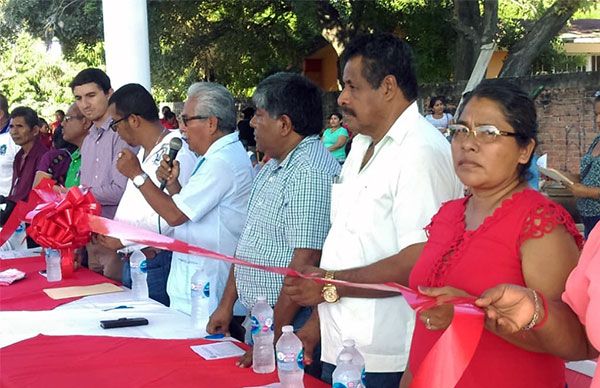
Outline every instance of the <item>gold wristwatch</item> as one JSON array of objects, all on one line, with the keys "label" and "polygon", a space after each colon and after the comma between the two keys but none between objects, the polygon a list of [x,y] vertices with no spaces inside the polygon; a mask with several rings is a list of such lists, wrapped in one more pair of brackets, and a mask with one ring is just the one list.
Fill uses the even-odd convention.
[{"label": "gold wristwatch", "polygon": [[[322,289],[322,295],[325,301],[329,303],[333,303],[337,302],[340,298],[338,294],[337,289],[335,285],[331,283],[326,283]],[[334,271],[326,271],[324,279],[329,280],[334,280]]]}]

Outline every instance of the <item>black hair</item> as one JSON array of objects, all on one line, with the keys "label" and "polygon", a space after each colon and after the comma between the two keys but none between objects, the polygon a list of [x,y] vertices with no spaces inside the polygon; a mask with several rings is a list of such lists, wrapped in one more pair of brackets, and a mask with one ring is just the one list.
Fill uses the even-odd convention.
[{"label": "black hair", "polygon": [[21,106],[14,109],[13,110],[10,115],[10,118],[13,119],[17,117],[23,117],[26,123],[31,129],[36,126],[40,126],[40,120],[35,110],[29,107],[25,107]]},{"label": "black hair", "polygon": [[99,69],[95,68],[88,68],[79,72],[75,77],[69,84],[69,86],[73,91],[76,86],[79,86],[90,83],[95,83],[99,88],[103,90],[105,94],[108,93],[111,88],[111,83],[110,79],[107,74],[103,71]]},{"label": "black hair", "polygon": [[254,115],[255,113],[255,108],[250,106],[242,110],[243,118],[247,120],[251,119]]},{"label": "black hair", "polygon": [[301,75],[292,73],[280,72],[266,78],[260,82],[253,96],[254,103],[257,108],[266,110],[272,118],[277,118],[283,115],[287,115],[291,121],[295,132],[302,136],[318,135],[321,131],[323,113],[322,106],[322,92],[312,81]]},{"label": "black hair", "polygon": [[327,117],[331,118],[331,116],[336,116],[341,121],[343,117],[342,114],[336,111],[337,112],[333,112]]},{"label": "black hair", "polygon": [[55,114],[57,114],[64,118],[65,114],[65,112],[61,109],[59,109],[55,111]]},{"label": "black hair", "polygon": [[[489,99],[498,105],[501,109],[506,120],[516,132],[515,140],[520,147],[526,147],[533,140],[537,146],[538,125],[535,105],[529,94],[515,84],[505,79],[497,78],[499,79],[488,79],[483,81],[471,92],[465,96],[462,106],[465,107],[473,97]],[[532,156],[527,163],[519,165],[519,176],[523,179],[528,179],[528,169],[531,164]],[[458,116],[463,112],[461,111]]]},{"label": "black hair", "polygon": [[411,101],[416,99],[418,91],[417,80],[414,67],[412,50],[406,42],[391,34],[383,33],[378,34],[369,34],[357,36],[346,47],[342,55],[340,63],[343,68],[350,59],[361,56],[363,60],[363,65],[362,74],[373,89],[378,88],[386,76],[390,75],[394,76],[398,85],[407,100]]},{"label": "black hair", "polygon": [[442,103],[442,104],[446,105],[447,102],[444,96],[434,96],[433,98],[432,96],[429,102],[429,108],[432,109],[437,101],[441,101]]},{"label": "black hair", "polygon": [[123,117],[132,114],[140,116],[148,121],[159,121],[158,108],[154,99],[152,96],[141,84],[131,83],[122,86],[112,94],[108,102],[109,105],[114,104],[117,112]]}]

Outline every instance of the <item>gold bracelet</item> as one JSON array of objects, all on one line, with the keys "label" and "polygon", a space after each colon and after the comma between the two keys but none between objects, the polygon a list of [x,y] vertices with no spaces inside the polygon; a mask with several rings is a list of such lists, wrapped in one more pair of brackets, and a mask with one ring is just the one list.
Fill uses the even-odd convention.
[{"label": "gold bracelet", "polygon": [[531,320],[527,325],[522,328],[522,330],[526,331],[530,330],[537,325],[539,319],[539,315],[541,307],[540,304],[539,297],[536,291],[532,289],[529,289],[532,291],[534,299],[534,312]]}]

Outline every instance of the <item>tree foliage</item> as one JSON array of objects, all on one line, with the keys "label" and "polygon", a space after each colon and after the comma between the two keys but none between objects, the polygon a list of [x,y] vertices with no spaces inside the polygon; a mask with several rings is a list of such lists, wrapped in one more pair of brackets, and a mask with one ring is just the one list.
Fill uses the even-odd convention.
[{"label": "tree foliage", "polygon": [[34,38],[26,32],[20,32],[13,43],[5,43],[4,48],[0,53],[0,61],[3,70],[0,74],[0,92],[6,96],[13,107],[20,105],[30,106],[43,116],[50,117],[54,110],[61,108],[65,111],[67,107],[73,100],[72,93],[67,85],[80,70],[87,66],[83,63],[74,63],[50,56],[46,51],[46,46],[42,40]]},{"label": "tree foliage", "polygon": [[[533,23],[523,23],[523,19],[535,22],[551,11],[554,3],[586,3],[587,0],[375,0],[371,1],[351,0],[148,0],[149,26],[153,91],[159,100],[182,100],[188,85],[196,80],[210,80],[223,83],[237,96],[248,96],[259,81],[271,73],[282,70],[301,71],[303,57],[329,43],[340,53],[351,38],[362,32],[394,32],[404,37],[415,50],[417,70],[420,82],[440,82],[468,77],[477,57],[480,45],[495,39],[501,46],[516,52],[520,45],[527,47],[528,35]],[[15,44],[17,37],[25,32],[48,43],[53,36],[60,38],[67,61],[98,67],[103,61],[102,26],[102,1],[73,0],[0,0],[0,45]],[[544,38],[545,44],[534,46],[542,55],[540,60],[549,61],[560,48],[549,36]],[[535,63],[521,66],[528,71]]]}]

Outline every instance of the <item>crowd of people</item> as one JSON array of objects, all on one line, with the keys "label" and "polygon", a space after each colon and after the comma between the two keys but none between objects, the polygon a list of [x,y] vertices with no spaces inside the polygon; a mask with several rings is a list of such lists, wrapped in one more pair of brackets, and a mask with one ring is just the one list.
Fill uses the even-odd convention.
[{"label": "crowd of people", "polygon": [[[537,116],[533,100],[517,86],[503,79],[483,80],[465,99],[455,117],[444,112],[444,98],[431,98],[432,115],[422,117],[417,106],[417,82],[411,48],[402,40],[389,34],[368,34],[351,40],[341,58],[344,87],[337,101],[341,112],[328,115],[328,126],[322,135],[323,111],[320,89],[305,77],[291,73],[275,73],[259,83],[241,123],[237,124],[234,97],[218,83],[200,82],[190,85],[179,121],[168,109],[160,120],[156,101],[142,85],[131,83],[113,91],[109,77],[99,69],[84,69],[69,83],[75,99],[62,120],[62,137],[74,147],[56,146],[51,150],[43,143],[40,119],[32,108],[16,107],[9,114],[7,100],[0,98],[0,169],[6,220],[12,204],[26,199],[35,181],[47,176],[55,180],[59,189],[80,185],[90,189],[107,217],[255,264],[290,268],[325,279],[325,284],[196,256],[168,251],[96,234],[84,250],[88,268],[130,286],[129,254],[139,249],[148,259],[148,285],[151,298],[190,315],[190,281],[197,268],[209,275],[211,287],[206,332],[230,334],[243,339],[244,323],[257,298],[264,295],[274,310],[275,341],[285,325],[293,325],[303,344],[306,370],[330,383],[343,340],[354,339],[365,360],[366,387],[407,387],[429,351],[453,319],[452,296],[473,296],[485,313],[485,328],[477,349],[456,387],[565,387],[565,361],[597,357],[600,344],[600,267],[598,230],[585,244],[569,213],[527,185],[527,174],[537,142]],[[437,306],[415,313],[400,294],[333,284],[332,279],[361,283],[398,282],[437,300]],[[570,189],[581,198],[600,198],[596,159],[600,154],[596,139],[582,162],[582,172]],[[263,164],[257,174],[247,151],[264,153]],[[181,148],[172,161],[169,152],[173,139],[183,139]],[[236,362],[241,368],[252,365],[251,349]],[[595,101],[596,124],[600,126],[600,96]],[[352,133],[351,153],[344,151]]]}]

